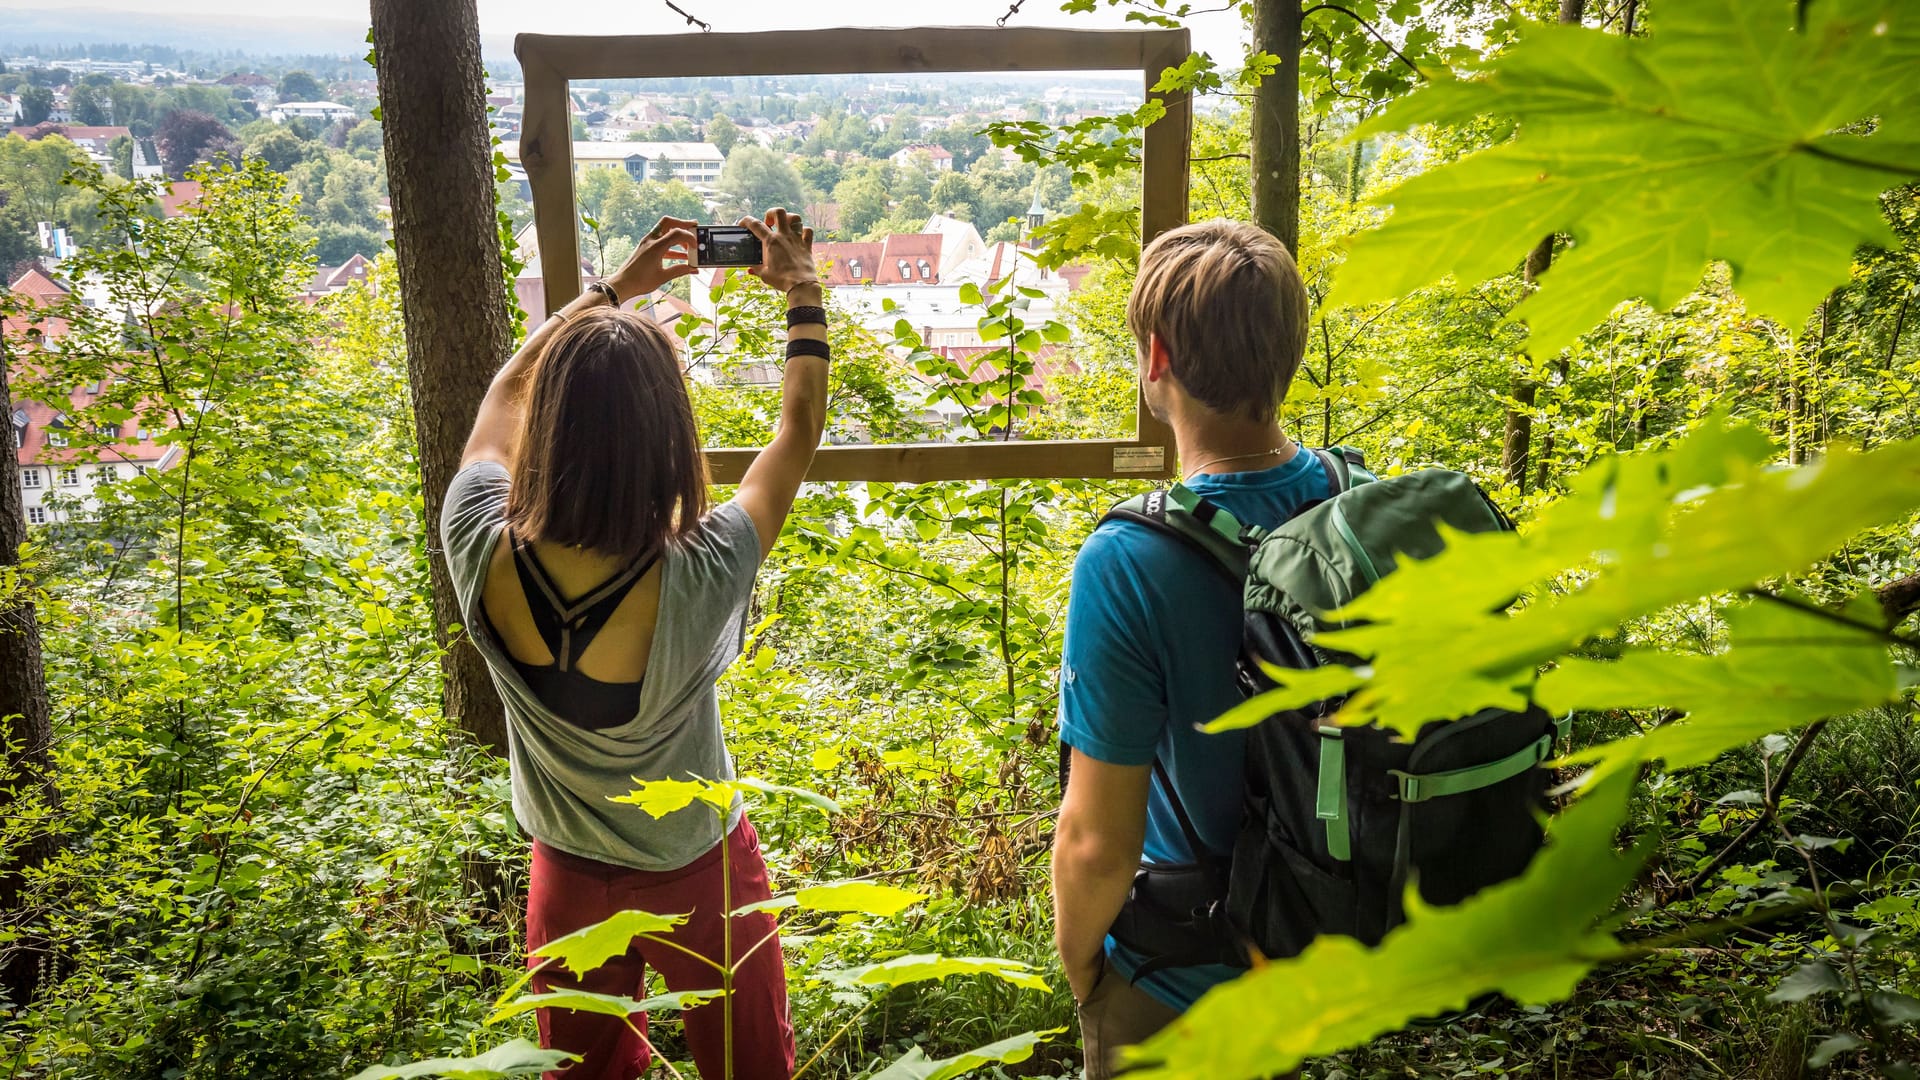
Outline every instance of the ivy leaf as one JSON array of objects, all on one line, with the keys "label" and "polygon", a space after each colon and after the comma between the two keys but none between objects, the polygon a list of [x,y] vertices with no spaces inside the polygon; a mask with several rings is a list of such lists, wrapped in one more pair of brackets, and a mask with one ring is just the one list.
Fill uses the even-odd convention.
[{"label": "ivy leaf", "polygon": [[551,992],[523,996],[498,1008],[489,1019],[490,1024],[541,1008],[553,1008],[606,1015],[622,1018],[635,1014],[687,1010],[724,995],[725,990],[717,989],[681,991],[652,996],[639,1001],[623,996],[598,993],[575,989],[564,989]]},{"label": "ivy leaf", "polygon": [[556,1050],[546,1050],[525,1039],[516,1039],[478,1055],[459,1058],[437,1058],[401,1066],[371,1066],[353,1075],[349,1080],[407,1080],[424,1077],[445,1077],[451,1080],[491,1080],[495,1078],[530,1075],[557,1069],[580,1059],[578,1055]]},{"label": "ivy leaf", "polygon": [[609,958],[626,952],[634,937],[642,934],[667,932],[686,921],[689,916],[684,914],[665,916],[632,909],[618,912],[607,919],[550,941],[533,951],[533,955],[558,961],[578,977],[603,965]]},{"label": "ivy leaf", "polygon": [[[1489,887],[1456,907],[1434,908],[1421,902],[1416,889],[1408,889],[1408,920],[1372,949],[1348,937],[1322,936],[1297,957],[1267,963],[1209,992],[1192,1009],[1142,1045],[1123,1052],[1127,1061],[1151,1066],[1129,1076],[1141,1080],[1248,1080],[1288,1072],[1309,1057],[1355,1046],[1416,1019],[1463,1007],[1482,992],[1498,991],[1529,1005],[1566,998],[1591,967],[1618,953],[1613,936],[1600,927],[1645,858],[1645,845],[1624,857],[1612,855],[1613,832],[1625,818],[1632,777],[1619,775],[1597,786],[1553,822],[1550,842],[1521,877]],[[1276,1002],[1285,1002],[1285,1022],[1250,1023],[1248,1018],[1276,1016]]]},{"label": "ivy leaf", "polygon": [[903,956],[881,963],[827,973],[828,980],[838,985],[878,985],[892,987],[930,980],[942,980],[956,974],[985,974],[1017,986],[1042,991],[1050,989],[1048,984],[1029,964],[997,958],[950,957],[927,954]]},{"label": "ivy leaf", "polygon": [[1642,298],[1665,310],[1696,289],[1710,262],[1725,261],[1750,311],[1798,328],[1824,294],[1847,279],[1856,247],[1895,243],[1877,201],[1882,192],[1920,176],[1920,8],[1893,0],[1806,2],[1807,26],[1796,33],[1796,4],[1787,0],[1674,0],[1661,6],[1659,30],[1643,40],[1572,26],[1539,25],[1475,79],[1439,78],[1389,108],[1360,135],[1399,131],[1424,123],[1464,124],[1489,113],[1519,122],[1514,140],[1417,176],[1388,195],[1395,211],[1381,229],[1357,239],[1329,305],[1367,303],[1399,296],[1451,274],[1468,283],[1507,273],[1540,238],[1558,231],[1576,240],[1513,313],[1529,322],[1536,353],[1556,352],[1627,299]]},{"label": "ivy leaf", "polygon": [[922,1049],[916,1046],[883,1070],[870,1075],[866,1080],[946,1080],[964,1075],[984,1065],[998,1063],[1015,1063],[1027,1060],[1038,1045],[1065,1031],[1065,1027],[1041,1031],[1029,1032],[989,1044],[956,1056],[937,1060],[928,1059]]},{"label": "ivy leaf", "polygon": [[1799,1002],[1813,997],[1844,991],[1844,984],[1832,966],[1822,961],[1814,961],[1802,965],[1783,979],[1777,987],[1768,996],[1768,1000],[1778,1002]]}]

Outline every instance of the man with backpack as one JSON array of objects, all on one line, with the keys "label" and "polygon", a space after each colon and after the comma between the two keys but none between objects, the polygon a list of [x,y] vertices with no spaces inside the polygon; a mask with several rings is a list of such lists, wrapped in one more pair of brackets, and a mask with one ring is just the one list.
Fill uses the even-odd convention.
[{"label": "man with backpack", "polygon": [[1522,872],[1541,844],[1548,760],[1565,727],[1539,710],[1434,717],[1413,737],[1336,723],[1337,699],[1272,713],[1254,727],[1209,734],[1198,730],[1286,673],[1353,658],[1325,651],[1317,639],[1334,613],[1407,559],[1429,558],[1445,546],[1439,524],[1463,533],[1511,530],[1511,523],[1466,474],[1435,468],[1377,480],[1351,448],[1300,448],[1283,433],[1276,416],[1306,346],[1308,301],[1294,262],[1281,242],[1251,225],[1215,220],[1168,231],[1145,249],[1127,309],[1147,406],[1173,430],[1184,481],[1117,506],[1087,539],[1075,562],[1063,653],[1060,716],[1064,795],[1052,854],[1057,948],[1078,1007],[1089,1080],[1114,1076],[1118,1049],[1145,1041],[1218,984],[1242,975],[1254,956],[1293,957],[1324,933],[1375,944],[1403,921],[1410,888],[1429,904],[1445,906]]},{"label": "man with backpack", "polygon": [[[1093,532],[1075,560],[1066,630],[1060,706],[1061,739],[1072,757],[1052,855],[1057,944],[1080,1014],[1089,1080],[1110,1076],[1116,1048],[1139,1042],[1178,1016],[1208,989],[1243,970],[1222,964],[1160,968],[1135,979],[1149,959],[1108,938],[1142,863],[1189,866],[1200,860],[1154,773],[1159,761],[1201,841],[1213,852],[1230,852],[1241,817],[1244,732],[1207,735],[1195,729],[1238,703],[1235,668],[1241,645],[1242,611],[1239,585],[1179,542],[1134,522],[1108,520]],[[1143,253],[1126,317],[1140,348],[1140,378],[1151,413],[1172,427],[1186,486],[1250,524],[1273,527],[1331,492],[1321,457],[1288,439],[1276,415],[1304,352],[1308,326],[1308,298],[1293,260],[1280,240],[1250,224],[1218,220],[1184,226],[1158,237]]]}]

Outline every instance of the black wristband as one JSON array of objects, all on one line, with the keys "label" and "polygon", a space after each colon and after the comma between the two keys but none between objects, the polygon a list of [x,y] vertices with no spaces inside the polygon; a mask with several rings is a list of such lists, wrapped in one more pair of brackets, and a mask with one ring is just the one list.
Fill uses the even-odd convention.
[{"label": "black wristband", "polygon": [[801,325],[812,324],[824,325],[826,321],[826,310],[820,306],[795,306],[786,311],[786,325],[790,328]]},{"label": "black wristband", "polygon": [[611,305],[618,307],[621,302],[613,287],[604,281],[596,281],[585,286],[588,291],[598,292],[606,298]]},{"label": "black wristband", "polygon": [[790,359],[800,356],[811,356],[831,360],[831,348],[827,341],[816,339],[804,338],[802,339],[789,339],[786,343],[786,357]]}]

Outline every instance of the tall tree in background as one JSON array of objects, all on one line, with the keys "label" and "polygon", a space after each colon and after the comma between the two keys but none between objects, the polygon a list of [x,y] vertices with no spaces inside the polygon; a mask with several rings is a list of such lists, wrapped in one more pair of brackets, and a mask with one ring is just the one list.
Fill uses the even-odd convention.
[{"label": "tall tree in background", "polygon": [[189,109],[181,109],[169,113],[164,117],[156,131],[156,139],[166,173],[174,179],[183,178],[191,167],[205,158],[209,151],[233,144],[233,135],[226,125],[208,112]]},{"label": "tall tree in background", "polygon": [[1269,53],[1280,60],[1274,72],[1262,80],[1253,98],[1251,139],[1252,202],[1256,224],[1281,240],[1292,253],[1298,253],[1300,196],[1300,64],[1303,16],[1301,0],[1253,0],[1251,49],[1256,53]]},{"label": "tall tree in background", "polygon": [[504,714],[483,660],[469,641],[450,639],[447,627],[464,622],[437,539],[441,508],[481,399],[512,344],[495,211],[494,182],[475,0],[455,0],[424,6],[401,0],[372,0],[371,13],[397,261],[427,521],[436,634],[447,651],[443,662],[445,710],[476,740],[500,753],[505,747]]},{"label": "tall tree in background", "polygon": [[323,99],[325,90],[313,75],[305,71],[295,70],[284,75],[278,85],[278,100],[282,102],[308,102]]},{"label": "tall tree in background", "polygon": [[[1539,383],[1534,379],[1530,364],[1515,379],[1510,393],[1513,403],[1506,412],[1502,453],[1502,467],[1508,485],[1523,493],[1527,490],[1532,449],[1532,410]],[[1523,277],[1529,292],[1534,287],[1537,277],[1550,267],[1553,259],[1555,238],[1551,234],[1541,240],[1527,255],[1523,267]],[[1560,0],[1556,20],[1562,24],[1579,24],[1584,18],[1586,0]],[[1542,451],[1539,482],[1543,486],[1547,480],[1545,459],[1550,452],[1550,442]],[[1561,370],[1565,371],[1565,361],[1561,360]]]},{"label": "tall tree in background", "polygon": [[[37,619],[31,592],[23,588],[0,595],[0,818],[37,813],[36,807],[50,804],[55,795],[50,760],[50,714]],[[8,379],[11,357],[10,344],[0,337],[0,422],[5,422],[6,478],[0,485],[0,573],[18,567],[20,547],[26,539],[23,501],[12,460],[14,456],[13,408]],[[24,874],[51,854],[53,833],[49,827],[31,831],[32,840],[16,849],[0,853],[0,928],[8,927],[20,906]],[[0,950],[0,995],[18,1007],[30,999],[38,987],[44,953],[29,940],[15,940]]]}]

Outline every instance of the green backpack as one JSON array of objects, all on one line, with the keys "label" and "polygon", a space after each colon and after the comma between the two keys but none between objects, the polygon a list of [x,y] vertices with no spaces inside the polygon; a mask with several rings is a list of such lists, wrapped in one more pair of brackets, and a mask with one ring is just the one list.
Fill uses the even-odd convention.
[{"label": "green backpack", "polygon": [[[1320,934],[1341,934],[1373,945],[1402,921],[1409,884],[1431,905],[1456,904],[1483,887],[1521,874],[1541,844],[1549,774],[1542,766],[1563,731],[1546,713],[1488,710],[1463,718],[1437,717],[1407,743],[1379,728],[1334,727],[1329,721],[1342,699],[1275,714],[1247,733],[1243,819],[1232,852],[1207,851],[1160,763],[1153,770],[1198,861],[1187,866],[1144,865],[1112,934],[1147,960],[1134,977],[1165,967],[1210,963],[1248,964],[1253,950],[1268,958],[1292,957]],[[1237,681],[1244,697],[1274,687],[1258,662],[1299,669],[1354,659],[1326,652],[1312,644],[1328,612],[1343,606],[1406,559],[1429,558],[1443,548],[1436,521],[1465,532],[1511,530],[1513,524],[1464,473],[1433,469],[1377,480],[1354,449],[1318,450],[1333,494],[1270,531],[1244,524],[1180,484],[1122,503],[1106,519],[1134,522],[1179,540],[1244,589],[1244,634]]]}]

